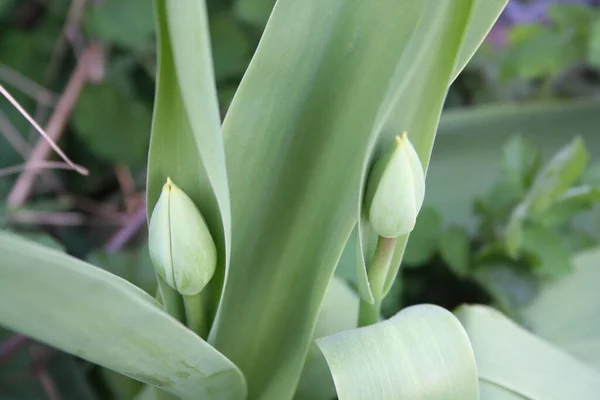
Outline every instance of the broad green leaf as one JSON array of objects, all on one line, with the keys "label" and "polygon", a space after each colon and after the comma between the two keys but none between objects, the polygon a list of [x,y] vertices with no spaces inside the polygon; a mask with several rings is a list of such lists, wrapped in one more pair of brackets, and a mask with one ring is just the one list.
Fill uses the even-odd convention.
[{"label": "broad green leaf", "polygon": [[207,19],[204,1],[186,0],[157,0],[155,5],[158,36],[158,71],[148,169],[147,208],[150,216],[159,197],[163,185],[168,176],[195,202],[207,223],[218,249],[218,270],[211,284],[215,299],[210,309],[214,310],[226,272],[229,256],[231,220],[228,185],[220,123],[220,119],[213,72]]},{"label": "broad green leaf", "polygon": [[534,225],[528,225],[523,232],[523,239],[522,248],[528,255],[532,256],[534,260],[533,264],[536,272],[539,276],[546,278],[555,278],[563,276],[571,270],[570,253],[568,249],[558,233],[548,228]]},{"label": "broad green leaf", "polygon": [[410,400],[414,399],[433,400],[463,400],[478,399],[478,388],[477,369],[469,340],[458,320],[448,311],[435,305],[420,305],[406,308],[390,319],[374,325],[340,333],[317,340],[332,372],[339,400],[385,399],[390,400]]},{"label": "broad green leaf", "polygon": [[[359,297],[341,278],[334,277],[327,289],[318,317],[314,333],[316,339],[356,328],[358,323]],[[336,394],[334,383],[326,361],[315,342],[310,347],[294,399],[299,400],[331,400]]]},{"label": "broad green leaf", "polygon": [[437,249],[438,242],[441,226],[441,218],[439,214],[436,210],[430,207],[424,207],[418,214],[416,226],[412,232],[404,254],[403,260],[404,266],[419,266],[424,264],[433,257]]},{"label": "broad green leaf", "polygon": [[[232,203],[233,235],[231,269],[218,315],[210,337],[211,342],[241,368],[248,380],[250,398],[289,399],[298,380],[325,290],[356,219],[357,200],[367,147],[387,119],[382,116],[398,91],[409,112],[422,108],[436,116],[429,123],[436,124],[439,111],[429,103],[430,97],[421,84],[427,81],[440,106],[454,67],[460,38],[470,10],[470,2],[402,1],[385,0],[376,3],[312,0],[308,1],[280,0],[276,4],[260,44],[228,112],[223,126]],[[426,27],[421,11],[426,7],[444,23],[442,28],[431,26],[434,38],[411,42],[411,51],[405,51],[418,23]],[[440,65],[411,57],[419,46],[435,60],[446,60]],[[419,75],[413,90],[405,86],[412,79],[404,74],[409,68]],[[450,10],[449,16],[444,18],[437,12]]]},{"label": "broad green leaf", "polygon": [[0,251],[2,258],[0,269],[0,324],[67,352],[151,385],[159,387],[184,399],[224,399],[241,400],[245,398],[245,385],[243,375],[230,361],[191,331],[163,311],[155,300],[140,289],[112,274],[66,255],[6,233],[0,233]]},{"label": "broad green leaf", "polygon": [[523,309],[524,317],[535,333],[552,343],[559,346],[579,359],[583,360],[593,366],[600,372],[600,297],[598,293],[598,282],[600,282],[600,249],[596,248],[579,254],[573,258],[574,267],[572,272],[562,279],[545,284],[536,298],[532,303]]},{"label": "broad green leaf", "polygon": [[126,163],[133,166],[143,165],[147,154],[150,128],[151,124],[151,113],[145,104],[135,99],[130,98],[115,86],[106,83],[98,86],[87,86],[81,94],[74,110],[73,119],[76,134],[89,148],[98,157],[106,161],[114,163]]},{"label": "broad green leaf", "polygon": [[493,0],[489,1],[479,0],[475,0],[471,16],[469,20],[454,69],[452,81],[454,81],[470,60],[484,40],[507,3],[509,0]]},{"label": "broad green leaf", "polygon": [[516,393],[531,400],[545,400],[549,399],[564,400],[576,399],[587,400],[596,399],[600,389],[600,373],[587,364],[576,359],[568,353],[523,329],[494,309],[484,306],[464,306],[455,312],[468,333],[476,359],[479,379]]},{"label": "broad green leaf", "polygon": [[355,222],[355,205],[364,150],[393,72],[416,22],[423,2],[412,0],[400,3],[392,0],[385,0],[376,4],[341,0],[300,2],[293,0],[279,0],[275,7],[260,44],[233,100],[223,126],[232,203],[233,233],[231,269],[217,318],[210,337],[212,343],[242,369],[248,381],[250,398],[279,400],[292,398],[310,344],[320,305],[338,259]]},{"label": "broad green leaf", "polygon": [[[397,67],[392,81],[394,85],[388,90],[384,106],[379,115],[374,129],[379,135],[371,137],[364,162],[361,181],[364,185],[370,164],[395,137],[403,131],[407,131],[425,169],[427,168],[444,99],[449,85],[454,78],[455,69],[459,62],[458,55],[465,40],[473,40],[468,31],[481,33],[487,31],[502,9],[505,1],[484,2],[480,0],[460,2],[430,2]],[[374,233],[364,218],[362,211],[362,190],[358,198],[358,215],[360,250],[362,256],[357,264],[357,280],[361,296],[367,302],[373,301],[367,278],[366,260],[370,259],[374,250]],[[388,275],[384,287],[384,293],[388,292],[398,272],[407,238],[398,240]],[[470,41],[465,48],[473,46]]]},{"label": "broad green leaf", "polygon": [[451,270],[459,276],[464,276],[468,274],[469,270],[471,246],[470,239],[467,233],[463,228],[456,226],[451,226],[441,235],[439,245],[440,254],[442,258],[449,266]]},{"label": "broad green leaf", "polygon": [[527,398],[516,393],[486,381],[480,381],[479,385],[480,389],[480,400],[528,400]]}]

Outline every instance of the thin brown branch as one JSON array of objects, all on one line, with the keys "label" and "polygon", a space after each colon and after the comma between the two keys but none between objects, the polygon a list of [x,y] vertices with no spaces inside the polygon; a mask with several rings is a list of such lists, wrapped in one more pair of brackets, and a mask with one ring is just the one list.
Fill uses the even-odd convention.
[{"label": "thin brown branch", "polygon": [[[53,49],[49,64],[46,70],[43,82],[44,85],[50,85],[55,79],[59,73],[62,61],[63,60],[68,48],[67,33],[71,27],[78,26],[83,16],[84,9],[86,4],[86,0],[72,0],[67,14],[65,23],[57,39]],[[38,97],[38,103],[35,110],[34,116],[36,121],[45,121],[50,108],[41,102]],[[31,130],[30,135],[34,133]]]},{"label": "thin brown branch", "polygon": [[41,161],[37,163],[29,163],[21,164],[3,168],[0,169],[0,178],[1,178],[17,173],[28,170],[45,170],[54,169],[71,170],[72,166],[64,162],[52,161]]},{"label": "thin brown branch", "polygon": [[[81,91],[87,79],[88,70],[88,64],[93,57],[96,50],[95,46],[90,46],[85,53],[77,65],[48,123],[46,130],[47,135],[53,142],[57,142],[60,137],[74,107]],[[34,169],[26,169],[19,177],[7,198],[6,204],[10,207],[18,207],[24,203],[32,189],[35,179],[38,175],[38,171]],[[47,159],[50,155],[52,148],[48,141],[40,140],[38,142],[28,158],[27,163],[38,163]]]},{"label": "thin brown branch", "polygon": [[58,153],[63,160],[73,169],[84,175],[88,174],[87,170],[74,164],[58,146],[54,141],[37,123],[27,112],[1,84],[0,86],[0,93],[17,109],[40,134],[47,142],[51,149]]},{"label": "thin brown branch", "polygon": [[74,212],[53,212],[43,211],[23,210],[19,210],[10,213],[7,217],[9,223],[21,225],[39,225],[62,226],[80,226],[84,224],[86,220],[85,216],[82,214]]}]

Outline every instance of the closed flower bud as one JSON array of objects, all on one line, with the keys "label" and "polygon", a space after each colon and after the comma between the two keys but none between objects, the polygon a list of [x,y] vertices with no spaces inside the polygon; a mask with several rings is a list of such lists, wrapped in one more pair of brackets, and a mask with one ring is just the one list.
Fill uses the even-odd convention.
[{"label": "closed flower bud", "polygon": [[369,221],[374,230],[382,237],[393,238],[410,233],[415,226],[417,215],[423,203],[425,188],[424,172],[418,156],[414,148],[408,139],[405,132],[401,137],[396,137],[393,148],[381,157],[375,164],[368,180],[366,199],[365,203]]},{"label": "closed flower bud", "polygon": [[149,229],[149,240],[150,256],[158,274],[164,279],[166,283],[182,295],[194,295],[200,293],[213,276],[216,268],[216,246],[203,218],[198,209],[188,196],[168,178],[152,214]]}]

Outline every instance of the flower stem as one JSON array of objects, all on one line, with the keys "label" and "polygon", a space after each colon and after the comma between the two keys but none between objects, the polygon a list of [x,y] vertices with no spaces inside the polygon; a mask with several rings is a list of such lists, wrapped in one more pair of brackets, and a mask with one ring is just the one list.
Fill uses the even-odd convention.
[{"label": "flower stem", "polygon": [[185,313],[182,299],[180,294],[169,286],[164,280],[164,279],[157,274],[156,275],[161,297],[162,302],[163,306],[168,313],[175,318],[180,321],[185,321]]},{"label": "flower stem", "polygon": [[368,268],[368,276],[369,284],[375,301],[372,305],[361,298],[359,312],[359,326],[367,326],[377,323],[379,320],[382,301],[384,297],[384,287],[394,251],[394,247],[396,242],[396,238],[387,238],[379,236],[374,256]]},{"label": "flower stem", "polygon": [[201,292],[195,295],[183,296],[183,299],[187,326],[193,331],[200,336],[204,338],[205,330],[205,317],[204,300]]}]

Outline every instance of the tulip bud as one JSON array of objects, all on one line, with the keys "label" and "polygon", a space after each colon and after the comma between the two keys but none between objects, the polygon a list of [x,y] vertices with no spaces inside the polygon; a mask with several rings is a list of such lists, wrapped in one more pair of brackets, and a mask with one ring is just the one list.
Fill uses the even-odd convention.
[{"label": "tulip bud", "polygon": [[199,294],[213,276],[216,268],[216,246],[203,218],[198,209],[188,196],[168,178],[152,214],[149,229],[149,241],[150,255],[157,272],[164,280],[170,286],[180,294],[189,296]]},{"label": "tulip bud", "polygon": [[395,143],[392,149],[381,157],[375,164],[368,180],[366,199],[365,203],[369,221],[374,230],[382,237],[393,238],[410,233],[415,225],[417,215],[423,203],[425,188],[424,172],[418,156],[414,148],[408,139],[405,132],[401,137],[396,137]]}]

